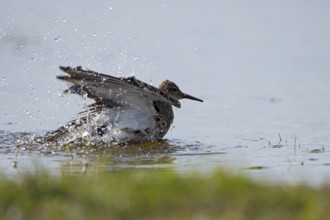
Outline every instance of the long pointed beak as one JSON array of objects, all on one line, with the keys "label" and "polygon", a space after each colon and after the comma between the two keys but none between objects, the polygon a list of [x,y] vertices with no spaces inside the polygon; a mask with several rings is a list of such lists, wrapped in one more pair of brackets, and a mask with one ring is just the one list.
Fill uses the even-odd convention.
[{"label": "long pointed beak", "polygon": [[187,94],[183,94],[183,98],[184,98],[197,101],[202,102],[204,101],[202,100]]}]

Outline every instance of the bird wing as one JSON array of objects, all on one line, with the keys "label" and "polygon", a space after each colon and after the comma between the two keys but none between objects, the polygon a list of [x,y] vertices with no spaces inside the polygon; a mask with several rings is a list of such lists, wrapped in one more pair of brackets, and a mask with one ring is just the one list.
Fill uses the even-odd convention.
[{"label": "bird wing", "polygon": [[65,67],[61,67],[59,68],[70,75],[68,76],[57,76],[57,78],[74,84],[67,91],[81,95],[87,95],[87,97],[94,99],[96,102],[104,104],[111,108],[117,106],[128,106],[134,109],[140,109],[153,104],[152,102],[156,100],[163,101],[180,108],[180,104],[178,100],[160,90],[133,77],[115,77],[99,73],[89,70],[85,70],[78,66],[77,68]]},{"label": "bird wing", "polygon": [[77,116],[80,118],[84,118],[93,115],[103,117],[104,115],[110,117],[102,121],[107,121],[119,129],[129,129],[142,130],[154,127],[155,123],[154,116],[158,113],[154,106],[154,101],[161,101],[180,108],[180,102],[173,97],[168,95],[162,91],[137,79],[134,77],[115,77],[88,70],[85,70],[78,66],[77,68],[65,67],[60,67],[60,69],[69,74],[67,75],[56,76],[58,79],[73,83],[73,84],[68,90],[68,92],[74,93],[94,99],[97,102],[87,107],[87,111],[82,112]]}]

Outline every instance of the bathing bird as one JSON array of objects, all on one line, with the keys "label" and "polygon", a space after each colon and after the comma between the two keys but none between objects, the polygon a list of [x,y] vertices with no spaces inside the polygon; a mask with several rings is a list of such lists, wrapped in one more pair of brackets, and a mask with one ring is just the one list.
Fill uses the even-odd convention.
[{"label": "bathing bird", "polygon": [[57,79],[65,81],[72,85],[63,92],[77,94],[87,98],[93,99],[94,103],[88,105],[85,111],[78,114],[77,118],[71,121],[52,132],[46,134],[44,140],[69,143],[82,139],[87,139],[91,141],[122,144],[131,143],[137,144],[151,141],[152,142],[161,140],[168,131],[174,119],[173,106],[177,108],[181,107],[179,100],[186,99],[203,102],[202,100],[182,92],[174,82],[167,80],[163,81],[157,88],[149,84],[142,82],[134,77],[116,77],[85,69],[80,66],[75,68],[62,66],[59,68],[67,74],[65,75],[58,75]]}]

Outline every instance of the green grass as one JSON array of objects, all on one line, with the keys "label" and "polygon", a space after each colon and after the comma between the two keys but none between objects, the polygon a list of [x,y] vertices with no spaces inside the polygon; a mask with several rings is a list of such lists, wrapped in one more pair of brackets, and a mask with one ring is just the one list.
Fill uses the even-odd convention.
[{"label": "green grass", "polygon": [[180,175],[168,170],[148,170],[132,170],[109,172],[95,172],[91,174],[81,176],[64,174],[60,176],[49,175],[44,172],[33,174],[25,174],[14,178],[0,177],[0,219],[327,219],[330,208],[330,187],[326,186],[316,189],[304,186],[290,186],[259,184],[241,176],[231,175],[220,170],[208,176],[195,174]]}]

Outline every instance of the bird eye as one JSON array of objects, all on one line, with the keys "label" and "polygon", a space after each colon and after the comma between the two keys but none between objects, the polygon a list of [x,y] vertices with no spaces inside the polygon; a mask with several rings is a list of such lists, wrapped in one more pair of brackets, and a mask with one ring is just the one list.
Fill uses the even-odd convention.
[{"label": "bird eye", "polygon": [[173,92],[176,92],[178,90],[175,88],[171,88],[172,93]]}]

